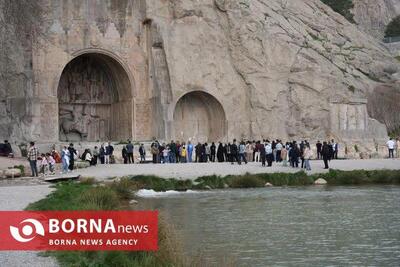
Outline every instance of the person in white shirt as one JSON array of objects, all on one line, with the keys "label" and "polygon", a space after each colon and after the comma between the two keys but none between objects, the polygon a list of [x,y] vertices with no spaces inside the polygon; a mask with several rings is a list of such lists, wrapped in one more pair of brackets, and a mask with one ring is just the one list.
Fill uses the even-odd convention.
[{"label": "person in white shirt", "polygon": [[387,145],[389,152],[389,158],[394,158],[394,154],[395,142],[391,137],[390,139],[387,143]]}]

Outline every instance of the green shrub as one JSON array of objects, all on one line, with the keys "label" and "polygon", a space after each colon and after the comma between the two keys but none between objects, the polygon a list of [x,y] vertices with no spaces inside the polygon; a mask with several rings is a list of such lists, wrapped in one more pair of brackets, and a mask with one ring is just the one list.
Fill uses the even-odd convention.
[{"label": "green shrub", "polygon": [[235,188],[253,188],[262,187],[266,184],[265,183],[262,178],[258,177],[257,175],[245,174],[246,175],[239,176],[235,176],[227,181],[230,187]]},{"label": "green shrub", "polygon": [[396,17],[395,17],[387,26],[385,30],[385,37],[395,37],[400,36],[400,15]]},{"label": "green shrub", "polygon": [[208,176],[203,176],[196,179],[195,180],[196,184],[197,183],[194,187],[194,188],[199,189],[205,189],[207,186],[213,189],[224,188],[225,180],[224,182],[225,179],[220,176],[215,175],[212,175]]},{"label": "green shrub", "polygon": [[49,194],[46,198],[30,204],[28,205],[27,210],[78,210],[82,209],[80,199],[79,197],[87,190],[91,188],[91,185],[81,184],[70,181],[68,182],[60,182],[55,185],[55,191]]},{"label": "green shrub", "polygon": [[13,168],[19,169],[21,172],[21,176],[24,176],[25,174],[25,169],[24,165],[15,165]]},{"label": "green shrub", "polygon": [[133,190],[137,189],[136,184],[130,179],[126,177],[124,177],[119,180],[120,181],[115,181],[110,185],[113,190],[123,199],[131,199],[133,195]]},{"label": "green shrub", "polygon": [[351,11],[354,6],[353,1],[351,0],[320,0],[324,3],[329,6],[336,12],[340,14],[346,18],[349,22],[354,23],[355,23],[354,19],[354,15],[351,12]]},{"label": "green shrub", "polygon": [[113,210],[117,209],[120,204],[118,194],[113,190],[109,187],[103,186],[98,186],[85,191],[83,193],[80,197],[80,201],[82,204],[81,208],[84,210]]},{"label": "green shrub", "polygon": [[96,183],[96,179],[93,177],[81,177],[80,176],[79,181],[81,184],[92,185]]}]

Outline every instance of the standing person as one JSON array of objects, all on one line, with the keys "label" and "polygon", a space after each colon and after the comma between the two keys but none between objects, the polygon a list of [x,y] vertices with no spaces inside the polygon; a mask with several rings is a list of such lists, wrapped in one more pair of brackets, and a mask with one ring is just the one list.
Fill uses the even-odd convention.
[{"label": "standing person", "polygon": [[179,163],[180,161],[180,151],[181,145],[179,141],[177,141],[176,144],[176,151],[175,155],[176,163]]},{"label": "standing person", "polygon": [[69,147],[68,147],[70,159],[69,162],[69,167],[68,167],[71,172],[74,168],[74,159],[76,154],[77,156],[77,151],[75,149],[73,145],[73,143],[70,143]]},{"label": "standing person", "polygon": [[153,142],[151,145],[151,151],[153,158],[153,164],[154,164],[158,163],[158,159],[159,151],[158,143],[157,142]]},{"label": "standing person", "polygon": [[264,144],[260,144],[262,143],[259,141],[257,141],[257,146],[259,150],[259,156],[258,156],[262,163],[262,166],[265,167],[266,157],[266,153]]},{"label": "standing person", "polygon": [[68,166],[69,168],[69,163],[70,157],[69,153],[70,153],[67,147],[65,145],[62,151],[61,150],[62,167],[62,174],[67,173],[69,171]]},{"label": "standing person", "polygon": [[291,148],[289,151],[289,157],[291,162],[291,166],[297,168],[298,168],[299,161],[298,160],[300,155],[300,151],[298,146],[296,142],[297,141],[293,141]]},{"label": "standing person", "polygon": [[232,162],[231,146],[230,142],[229,141],[227,145],[225,145],[226,154],[225,152],[226,156],[226,161],[228,162]]},{"label": "standing person", "polygon": [[108,144],[105,148],[105,164],[110,164],[114,162],[113,157],[113,153],[114,149],[112,145],[111,146],[111,142],[108,142]]},{"label": "standing person", "polygon": [[187,147],[187,152],[188,156],[187,156],[189,164],[190,163],[192,162],[193,148],[193,143],[192,145],[191,141],[189,141]]},{"label": "standing person", "polygon": [[170,148],[170,157],[169,162],[172,163],[176,163],[177,148],[176,144],[172,139],[171,142],[169,146]]},{"label": "standing person", "polygon": [[223,146],[221,142],[220,141],[217,149],[217,158],[218,162],[224,162],[224,150]]},{"label": "standing person", "polygon": [[215,162],[216,152],[216,146],[214,142],[213,141],[210,147],[210,151],[211,153],[210,160],[211,162]]},{"label": "standing person", "polygon": [[180,162],[182,163],[186,163],[187,151],[185,143],[182,143],[182,144],[180,148]]},{"label": "standing person", "polygon": [[55,173],[55,166],[56,162],[55,160],[50,153],[47,153],[46,156],[49,166],[49,169],[50,175],[54,175]]},{"label": "standing person", "polygon": [[206,146],[208,144],[206,143],[200,146],[200,162],[205,162],[203,163],[207,162]]},{"label": "standing person", "polygon": [[208,162],[208,160],[211,160],[210,154],[211,156],[211,150],[207,143],[205,143],[204,146],[205,154],[204,158],[204,162]]},{"label": "standing person", "polygon": [[301,141],[300,146],[300,151],[301,167],[302,169],[305,168],[304,163],[305,163],[304,154],[305,146],[305,142],[303,141]]},{"label": "standing person", "polygon": [[40,166],[40,173],[44,174],[43,175],[43,176],[47,176],[48,168],[48,162],[45,154],[42,153],[41,155]]},{"label": "standing person", "polygon": [[170,152],[170,148],[169,145],[165,145],[167,146],[164,146],[164,148],[162,152],[163,159],[162,162],[163,164],[168,163],[169,163],[170,155],[169,156]]},{"label": "standing person", "polygon": [[99,151],[97,146],[95,146],[93,150],[93,157],[92,161],[93,161],[92,165],[95,166],[97,165],[97,163],[99,155]]},{"label": "standing person", "polygon": [[316,144],[317,152],[317,159],[321,159],[322,144],[322,143],[318,140]]},{"label": "standing person", "polygon": [[30,164],[32,175],[32,177],[38,177],[37,163],[38,155],[39,157],[39,152],[34,142],[30,142],[30,147],[28,153],[28,159]]},{"label": "standing person", "polygon": [[246,151],[246,146],[244,142],[245,141],[242,141],[239,146],[239,159],[238,161],[240,165],[243,159],[246,165],[248,163],[245,155]]},{"label": "standing person", "polygon": [[105,164],[105,148],[103,143],[100,148],[99,153],[100,162],[101,164]]},{"label": "standing person", "polygon": [[251,162],[253,159],[253,150],[252,145],[250,141],[249,140],[246,144],[245,151],[245,155],[248,162]]},{"label": "standing person", "polygon": [[122,152],[123,162],[125,164],[129,163],[128,162],[129,155],[128,151],[127,146],[123,146]]},{"label": "standing person", "polygon": [[307,171],[311,171],[311,168],[310,161],[313,155],[309,145],[306,145],[305,150],[304,148],[304,153],[305,167]]},{"label": "standing person", "polygon": [[146,152],[143,144],[141,144],[139,148],[140,159],[140,163],[144,163],[145,161],[145,156]]},{"label": "standing person", "polygon": [[321,153],[322,158],[324,162],[324,169],[329,169],[328,162],[330,158],[330,155],[331,151],[330,147],[327,143],[327,142],[324,141],[322,146]]},{"label": "standing person", "polygon": [[397,148],[396,153],[397,158],[400,158],[400,138],[397,138],[396,147]]},{"label": "standing person", "polygon": [[133,154],[134,150],[134,146],[131,142],[131,140],[129,140],[127,146],[126,144],[127,156],[129,164],[134,163],[134,159]]},{"label": "standing person", "polygon": [[199,141],[198,143],[195,147],[195,162],[200,162],[201,158],[200,156],[201,150],[201,145]]},{"label": "standing person", "polygon": [[274,159],[273,148],[271,147],[273,147],[271,143],[267,139],[265,146],[265,153],[267,162],[268,166],[267,164],[268,167],[272,167],[272,163]]},{"label": "standing person", "polygon": [[282,160],[281,153],[283,145],[282,144],[280,140],[275,141],[277,142],[276,145],[276,160],[277,162],[281,162]]},{"label": "standing person", "polygon": [[254,161],[256,162],[260,162],[260,158],[261,146],[261,142],[259,141],[258,140],[255,146],[254,153],[255,151]]},{"label": "standing person", "polygon": [[234,164],[234,162],[238,162],[239,166],[241,163],[239,159],[238,152],[238,147],[236,143],[236,139],[233,139],[233,142],[231,146],[231,164]]},{"label": "standing person", "polygon": [[394,153],[395,143],[393,139],[394,138],[390,138],[390,139],[387,143],[387,145],[389,153],[389,158],[394,158]]},{"label": "standing person", "polygon": [[281,159],[283,163],[283,166],[286,167],[287,165],[287,156],[288,152],[287,151],[286,146],[282,146],[281,153]]},{"label": "standing person", "polygon": [[329,152],[329,159],[328,159],[329,161],[333,159],[333,157],[334,153],[332,144],[329,140],[328,144]]},{"label": "standing person", "polygon": [[271,145],[273,152],[273,161],[276,161],[276,144],[275,140],[273,140]]},{"label": "standing person", "polygon": [[338,157],[338,143],[335,142],[333,138],[332,140],[332,144],[331,142],[332,146],[333,154],[332,159],[337,159]]}]

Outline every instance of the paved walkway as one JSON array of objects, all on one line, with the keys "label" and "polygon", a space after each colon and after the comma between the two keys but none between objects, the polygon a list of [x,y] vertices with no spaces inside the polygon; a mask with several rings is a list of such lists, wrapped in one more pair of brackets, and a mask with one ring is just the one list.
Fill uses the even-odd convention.
[{"label": "paved walkway", "polygon": [[[243,174],[247,172],[252,173],[290,172],[296,172],[301,170],[289,167],[283,167],[281,163],[275,164],[270,168],[266,167],[262,167],[260,163],[251,162],[250,164],[232,165],[229,163],[197,163],[175,164],[136,164],[126,165],[122,164],[104,165],[100,165],[74,171],[74,174],[79,174],[88,177],[94,177],[100,180],[115,177],[120,177],[128,175],[155,175],[166,178],[194,179],[200,176],[211,175],[215,174],[223,176],[228,175],[234,175]],[[345,170],[349,170],[364,169],[368,170],[381,169],[400,169],[400,159],[370,159],[368,160],[335,160],[330,162],[330,167],[334,169]],[[322,173],[327,171],[323,169],[323,161],[315,160],[310,162],[312,169],[311,173]]]},{"label": "paved walkway", "polygon": [[[23,210],[29,203],[37,201],[43,198],[53,190],[47,185],[32,185],[30,186],[0,186],[0,210],[4,211],[7,210]],[[39,257],[36,252],[28,251],[0,251],[0,266],[4,266],[17,267],[21,266],[28,267],[49,267],[58,266],[55,259],[50,257]]]}]

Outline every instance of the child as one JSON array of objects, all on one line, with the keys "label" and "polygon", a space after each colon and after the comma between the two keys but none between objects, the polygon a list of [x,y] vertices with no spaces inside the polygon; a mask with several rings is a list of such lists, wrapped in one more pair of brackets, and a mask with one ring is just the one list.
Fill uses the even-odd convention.
[{"label": "child", "polygon": [[45,176],[47,175],[48,167],[48,162],[46,157],[45,154],[41,154],[40,170],[40,173],[44,174],[42,175]]},{"label": "child", "polygon": [[54,158],[48,153],[46,155],[49,167],[50,175],[54,175],[55,174],[54,170],[55,172],[55,164],[56,162]]},{"label": "child", "polygon": [[164,150],[163,151],[163,163],[168,163],[169,161],[169,156],[170,150],[169,146],[166,146]]}]

